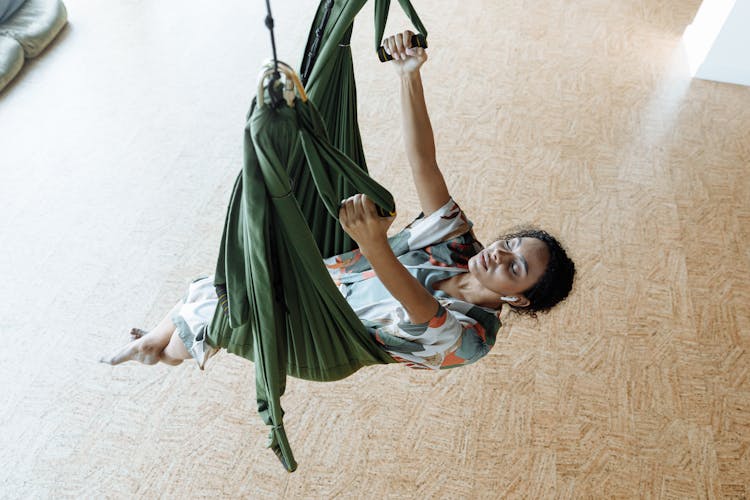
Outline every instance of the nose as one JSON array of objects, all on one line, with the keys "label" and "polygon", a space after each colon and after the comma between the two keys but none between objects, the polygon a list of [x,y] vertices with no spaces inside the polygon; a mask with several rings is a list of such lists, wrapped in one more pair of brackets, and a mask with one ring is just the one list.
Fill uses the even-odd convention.
[{"label": "nose", "polygon": [[502,263],[509,258],[512,257],[512,253],[506,249],[501,245],[497,245],[491,253],[491,257],[493,261],[497,264],[501,264]]}]

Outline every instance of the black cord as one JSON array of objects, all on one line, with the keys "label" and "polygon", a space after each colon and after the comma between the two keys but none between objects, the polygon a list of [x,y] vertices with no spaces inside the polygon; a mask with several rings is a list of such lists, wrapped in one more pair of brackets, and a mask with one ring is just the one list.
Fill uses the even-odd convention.
[{"label": "black cord", "polygon": [[270,4],[270,0],[266,0],[267,11],[268,13],[265,19],[265,26],[269,29],[270,33],[271,42],[274,62],[274,78],[279,79],[278,64],[274,33],[274,21],[271,12]]},{"label": "black cord", "polygon": [[274,65],[274,71],[268,83],[268,91],[271,102],[271,107],[277,109],[284,101],[279,82],[280,78],[274,32],[274,21],[271,13],[270,0],[266,0],[267,11],[268,13],[265,19],[265,24],[270,33]]}]

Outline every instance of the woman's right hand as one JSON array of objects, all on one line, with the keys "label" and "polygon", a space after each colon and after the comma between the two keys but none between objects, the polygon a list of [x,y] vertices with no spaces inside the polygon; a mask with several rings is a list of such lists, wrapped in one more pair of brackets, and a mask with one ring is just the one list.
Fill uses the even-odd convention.
[{"label": "woman's right hand", "polygon": [[411,38],[414,34],[411,30],[406,31],[390,36],[383,41],[383,46],[386,52],[393,57],[392,63],[398,75],[405,75],[410,73],[417,72],[427,59],[427,53],[423,48],[419,47],[412,48],[411,42]]}]

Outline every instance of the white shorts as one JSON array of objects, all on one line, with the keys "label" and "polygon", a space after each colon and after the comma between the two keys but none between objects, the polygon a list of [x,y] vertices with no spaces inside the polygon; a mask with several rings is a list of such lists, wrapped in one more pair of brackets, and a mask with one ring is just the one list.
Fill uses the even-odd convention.
[{"label": "white shorts", "polygon": [[196,279],[190,284],[186,295],[178,311],[173,315],[172,320],[175,325],[179,336],[184,343],[188,351],[197,362],[199,367],[203,369],[206,361],[219,350],[206,341],[207,331],[213,317],[218,301],[213,281],[213,276]]}]

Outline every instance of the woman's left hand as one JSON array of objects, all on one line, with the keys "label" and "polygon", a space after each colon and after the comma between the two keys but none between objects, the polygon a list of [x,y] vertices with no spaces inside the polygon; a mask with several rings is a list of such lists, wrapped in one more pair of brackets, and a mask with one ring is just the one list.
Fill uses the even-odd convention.
[{"label": "woman's left hand", "polygon": [[411,37],[415,34],[409,30],[405,30],[404,32],[395,34],[383,40],[383,45],[387,53],[393,57],[392,63],[398,75],[408,75],[412,73],[418,73],[420,68],[427,59],[427,54],[422,47],[411,47]]},{"label": "woman's left hand", "polygon": [[364,194],[356,194],[342,201],[339,216],[342,227],[358,244],[361,250],[372,245],[387,242],[387,232],[395,217],[382,217],[378,215],[375,204]]}]

